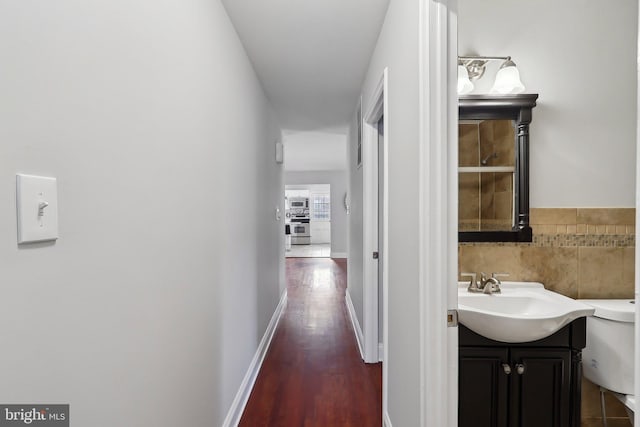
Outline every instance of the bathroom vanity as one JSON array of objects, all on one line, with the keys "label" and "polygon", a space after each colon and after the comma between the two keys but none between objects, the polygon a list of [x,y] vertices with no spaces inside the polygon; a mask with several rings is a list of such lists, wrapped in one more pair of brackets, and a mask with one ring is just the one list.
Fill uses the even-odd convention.
[{"label": "bathroom vanity", "polygon": [[459,325],[459,427],[580,427],[580,415],[582,368],[581,353],[586,344],[586,317],[580,317],[546,338],[531,342],[519,343],[508,343],[491,340],[474,332],[463,325]]}]

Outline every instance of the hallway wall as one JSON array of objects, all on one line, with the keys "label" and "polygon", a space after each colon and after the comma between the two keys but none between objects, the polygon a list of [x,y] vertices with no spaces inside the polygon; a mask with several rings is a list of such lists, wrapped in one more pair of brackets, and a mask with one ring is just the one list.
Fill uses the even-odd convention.
[{"label": "hallway wall", "polygon": [[[388,361],[388,410],[391,423],[398,426],[420,426],[420,344],[419,281],[418,218],[419,182],[419,57],[419,2],[399,0],[390,0],[389,8],[363,86],[363,114],[370,107],[374,89],[382,77],[384,68],[388,66],[388,87],[389,115],[385,120],[388,141],[389,237],[388,246],[389,264]],[[357,169],[354,160],[355,131],[351,128],[349,145],[350,193],[355,195],[362,184],[362,169]],[[361,203],[355,196],[352,201],[351,238],[356,237],[361,231]],[[354,301],[354,294],[362,295],[362,283],[349,283],[348,287]],[[352,245],[350,249],[350,256],[357,249]]]},{"label": "hallway wall", "polygon": [[[226,13],[219,1],[61,0],[53,2],[0,0],[0,196],[4,201],[0,214],[0,268],[2,275],[0,354],[0,403],[70,403],[72,425],[99,427],[152,425],[158,427],[221,425],[283,290],[284,226],[273,217],[276,205],[283,209],[282,167],[274,162],[274,143],[281,135],[274,115]],[[15,174],[19,172],[58,177],[60,238],[55,244],[16,245]]]},{"label": "hallway wall", "polygon": [[345,171],[334,170],[330,171],[285,171],[284,178],[285,185],[295,185],[330,184],[331,210],[331,253],[344,257],[347,252],[347,218],[346,211],[344,207],[344,196],[347,190],[347,179]]}]

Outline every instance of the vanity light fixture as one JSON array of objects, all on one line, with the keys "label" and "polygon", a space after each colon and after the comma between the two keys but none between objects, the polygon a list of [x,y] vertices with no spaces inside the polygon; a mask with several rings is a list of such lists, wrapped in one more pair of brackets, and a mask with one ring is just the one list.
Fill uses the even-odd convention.
[{"label": "vanity light fixture", "polygon": [[469,74],[467,68],[460,59],[458,62],[458,75],[457,92],[460,96],[469,93],[474,89],[474,85],[470,80]]},{"label": "vanity light fixture", "polygon": [[499,60],[504,61],[496,75],[493,87],[490,92],[493,94],[517,94],[523,92],[525,88],[520,79],[519,71],[510,56],[504,57],[492,56],[460,56],[458,59],[458,94],[462,95],[470,92],[473,88],[472,80],[478,80],[485,74],[487,63],[492,60]]}]

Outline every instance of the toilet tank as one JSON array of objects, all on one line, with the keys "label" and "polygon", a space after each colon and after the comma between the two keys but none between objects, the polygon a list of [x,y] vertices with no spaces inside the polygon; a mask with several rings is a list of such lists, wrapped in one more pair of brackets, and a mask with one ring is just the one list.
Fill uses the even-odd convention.
[{"label": "toilet tank", "polygon": [[583,302],[596,308],[593,317],[587,318],[587,342],[582,354],[584,376],[592,382],[605,388],[623,394],[634,394],[634,329],[635,305],[632,300],[579,300]]}]

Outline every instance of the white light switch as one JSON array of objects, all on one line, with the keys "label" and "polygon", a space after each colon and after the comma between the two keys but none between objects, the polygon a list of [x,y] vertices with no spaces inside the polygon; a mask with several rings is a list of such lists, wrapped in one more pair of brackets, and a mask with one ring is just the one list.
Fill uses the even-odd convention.
[{"label": "white light switch", "polygon": [[54,240],[58,239],[58,216],[57,183],[56,178],[17,174],[16,183],[18,238],[18,243],[24,243]]}]

